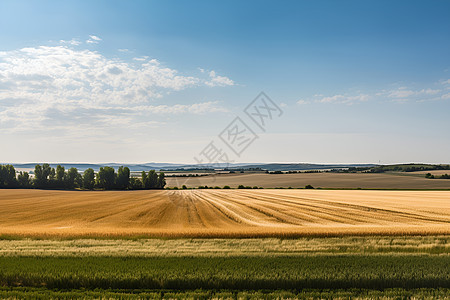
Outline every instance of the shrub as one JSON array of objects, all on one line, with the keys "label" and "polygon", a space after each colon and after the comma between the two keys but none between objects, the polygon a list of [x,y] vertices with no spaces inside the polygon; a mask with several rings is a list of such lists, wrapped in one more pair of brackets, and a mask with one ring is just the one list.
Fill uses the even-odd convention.
[{"label": "shrub", "polygon": [[230,186],[226,185],[222,188],[225,189],[230,189]]},{"label": "shrub", "polygon": [[307,185],[306,184],[305,189],[313,189],[315,188],[311,185]]}]

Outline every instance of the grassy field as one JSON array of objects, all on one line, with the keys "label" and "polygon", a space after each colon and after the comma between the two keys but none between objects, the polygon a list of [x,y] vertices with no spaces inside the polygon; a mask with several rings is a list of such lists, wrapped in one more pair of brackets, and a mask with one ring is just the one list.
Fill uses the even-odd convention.
[{"label": "grassy field", "polygon": [[247,257],[277,256],[318,255],[443,255],[450,255],[450,236],[350,236],[348,237],[280,239],[276,238],[228,239],[78,239],[44,239],[40,240],[28,239],[0,239],[0,256],[27,257],[83,257],[87,256],[130,257],[181,257],[185,256],[206,257],[238,257],[243,255]]},{"label": "grassy field", "polygon": [[34,257],[0,257],[0,285],[11,287],[19,286],[36,287],[44,286],[50,289],[131,289],[206,290],[260,290],[343,289],[352,288],[375,289],[398,288],[410,289],[415,288],[450,288],[450,259],[449,255],[441,256],[355,256],[347,255],[343,256],[250,257],[155,257],[151,258],[131,257],[43,257],[38,259]]},{"label": "grassy field", "polygon": [[[311,185],[315,187],[340,189],[339,188],[355,189],[359,188],[366,189],[450,189],[450,180],[429,180],[424,177],[428,171],[423,174],[416,174],[416,176],[411,176],[414,172],[380,173],[307,173],[285,174],[246,173],[226,174],[221,174],[213,176],[193,177],[173,177],[167,178],[168,186],[181,188],[183,184],[189,187],[196,187],[206,185],[210,187],[227,185],[235,188],[240,185],[249,186],[258,186],[266,188],[270,188],[283,187],[302,188],[307,185]],[[445,172],[450,174],[450,171]]]},{"label": "grassy field", "polygon": [[447,299],[450,292],[450,252],[448,236],[407,237],[364,237],[277,239],[212,239],[140,240],[0,240],[0,298],[23,299],[70,298],[103,299],[117,298],[126,299],[312,299],[350,298],[371,299],[376,298],[393,299],[414,297],[421,299]]},{"label": "grassy field", "polygon": [[7,235],[38,237],[128,237],[132,236],[165,237],[282,237],[360,235],[448,234],[450,231],[450,191],[409,191],[321,190],[216,190],[152,191],[96,191],[0,190],[0,234]]}]

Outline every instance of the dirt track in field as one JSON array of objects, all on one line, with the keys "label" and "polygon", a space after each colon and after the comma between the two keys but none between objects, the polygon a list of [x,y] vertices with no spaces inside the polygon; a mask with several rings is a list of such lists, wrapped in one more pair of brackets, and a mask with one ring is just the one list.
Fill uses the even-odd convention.
[{"label": "dirt track in field", "polygon": [[195,190],[173,191],[62,191],[27,190],[0,190],[0,234],[12,234],[33,236],[46,235],[77,236],[118,236],[137,235],[179,237],[216,237],[281,236],[380,234],[385,235],[408,234],[450,234],[450,191],[392,191],[324,190]]}]

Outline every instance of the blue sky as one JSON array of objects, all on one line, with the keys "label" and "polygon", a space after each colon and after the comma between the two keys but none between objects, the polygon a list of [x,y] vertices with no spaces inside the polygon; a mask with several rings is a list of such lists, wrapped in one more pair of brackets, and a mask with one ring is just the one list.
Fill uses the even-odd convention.
[{"label": "blue sky", "polygon": [[[450,117],[450,2],[444,1],[41,1],[14,1],[2,0],[0,6],[0,137],[4,145],[0,149],[0,162],[176,162],[191,163],[211,141],[235,162],[397,163],[404,162],[450,163]],[[217,136],[237,115],[258,134],[258,139],[238,157]],[[282,116],[271,119],[264,133],[242,111],[262,90],[283,110]]]}]

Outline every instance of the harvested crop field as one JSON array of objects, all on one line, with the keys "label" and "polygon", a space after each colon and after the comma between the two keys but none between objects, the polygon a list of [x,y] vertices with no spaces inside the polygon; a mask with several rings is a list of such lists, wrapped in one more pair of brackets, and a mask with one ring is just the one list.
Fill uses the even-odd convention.
[{"label": "harvested crop field", "polygon": [[165,190],[155,191],[59,191],[37,190],[0,190],[0,234],[13,236],[110,237],[144,236],[151,237],[276,237],[358,235],[450,234],[450,191],[378,191],[356,190],[265,190],[194,190],[172,191]]},{"label": "harvested crop field", "polygon": [[[428,171],[423,174],[419,174],[415,172],[377,173],[305,173],[283,174],[248,173],[222,174],[194,177],[167,177],[167,185],[170,187],[176,187],[181,188],[183,184],[189,187],[196,187],[206,185],[210,187],[218,186],[221,187],[228,185],[236,189],[239,185],[250,186],[255,186],[269,188],[283,187],[302,188],[308,185],[325,188],[372,189],[450,189],[450,180],[442,179],[431,180],[424,177]],[[450,173],[450,171],[445,171],[444,173]]]}]

